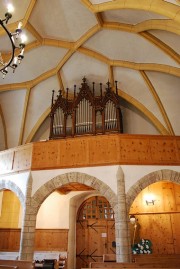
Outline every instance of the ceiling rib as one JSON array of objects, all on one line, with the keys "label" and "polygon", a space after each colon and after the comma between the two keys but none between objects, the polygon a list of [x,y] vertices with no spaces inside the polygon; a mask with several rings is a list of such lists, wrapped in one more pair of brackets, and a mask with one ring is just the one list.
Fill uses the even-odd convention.
[{"label": "ceiling rib", "polygon": [[103,19],[101,13],[96,13],[95,15],[99,26],[102,27],[103,25]]},{"label": "ceiling rib", "polygon": [[109,65],[108,67],[109,69],[109,78],[111,85],[112,88],[114,88],[114,78],[113,67]]},{"label": "ceiling rib", "polygon": [[117,22],[106,22],[105,20],[102,26],[104,29],[108,29],[125,31],[134,33],[138,33],[150,30],[161,30],[168,31],[174,33],[178,35],[180,34],[180,27],[178,28],[176,23],[174,21],[167,19],[169,20],[152,20],[144,21],[140,23],[134,25],[132,24],[128,24]]},{"label": "ceiling rib", "polygon": [[0,116],[2,120],[4,135],[4,136],[5,149],[8,149],[7,134],[6,124],[5,121],[2,108],[1,109],[1,104],[0,107]]},{"label": "ceiling rib", "polygon": [[46,110],[40,117],[32,129],[27,138],[25,142],[25,144],[28,143],[30,143],[32,140],[37,131],[44,121],[49,115],[50,111],[50,107],[49,106]]},{"label": "ceiling rib", "polygon": [[156,37],[151,34],[146,32],[143,32],[139,34],[144,37],[146,37],[144,38],[151,42],[166,53],[168,55],[179,64],[180,64],[180,55],[177,53],[171,48]]},{"label": "ceiling rib", "polygon": [[62,90],[62,95],[66,94],[65,93],[65,91],[62,79],[60,72],[60,70],[57,74],[58,79],[60,87],[61,92]]},{"label": "ceiling rib", "polygon": [[33,26],[28,22],[27,21],[26,28],[37,40],[39,42],[42,44],[43,38],[41,36]]},{"label": "ceiling rib", "polygon": [[149,89],[156,102],[163,117],[167,127],[168,127],[168,129],[171,135],[175,135],[173,129],[166,112],[161,101],[150,80],[144,71],[140,71],[141,74],[144,80],[148,86]]},{"label": "ceiling rib", "polygon": [[26,94],[24,104],[23,114],[22,116],[21,127],[20,132],[18,145],[22,145],[23,141],[24,133],[26,118],[28,105],[30,96],[31,89],[27,89],[26,92]]},{"label": "ceiling rib", "polygon": [[[144,114],[152,123],[162,135],[170,135],[170,133],[168,131],[154,115],[142,104],[134,98],[126,93],[118,89],[118,92],[120,96],[134,106]],[[50,112],[50,106],[41,116],[36,123],[29,134],[29,135],[27,138],[25,143],[30,143],[32,140],[37,131],[43,122],[48,116]]]},{"label": "ceiling rib", "polygon": [[179,7],[170,3],[165,2],[161,0],[151,1],[153,0],[145,0],[147,1],[141,0],[135,0],[137,1],[131,0],[119,0],[98,4],[93,4],[88,0],[81,0],[81,1],[92,13],[96,13],[111,10],[123,9],[142,10],[151,12],[165,16],[177,22],[180,22],[180,18]]},{"label": "ceiling rib", "polygon": [[170,135],[170,133],[168,131],[156,117],[142,104],[134,98],[126,93],[119,89],[118,88],[118,92],[119,96],[120,96],[131,104],[144,114],[157,129],[162,135]]},{"label": "ceiling rib", "polygon": [[35,6],[37,2],[36,0],[31,0],[28,8],[26,12],[25,16],[23,20],[23,27],[25,27],[27,22],[28,22],[29,19]]},{"label": "ceiling rib", "polygon": [[117,60],[112,60],[103,55],[99,53],[84,47],[81,47],[77,50],[80,52],[91,57],[95,58],[100,61],[107,64],[111,65],[115,67],[122,67],[129,68],[135,70],[144,70],[161,72],[174,75],[175,76],[179,77],[180,75],[179,68],[166,65],[151,63],[136,63],[127,61]]}]

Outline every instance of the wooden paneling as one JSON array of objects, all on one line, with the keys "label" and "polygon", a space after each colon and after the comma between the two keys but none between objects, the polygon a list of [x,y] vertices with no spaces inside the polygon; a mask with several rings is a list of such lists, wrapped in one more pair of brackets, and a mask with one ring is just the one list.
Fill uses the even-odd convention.
[{"label": "wooden paneling", "polygon": [[49,251],[56,251],[54,250],[63,251],[67,251],[68,243],[68,230],[66,229],[36,229],[35,240],[35,250],[40,251],[44,250]]},{"label": "wooden paneling", "polygon": [[76,167],[119,164],[139,164],[146,165],[144,164],[174,165],[180,165],[180,147],[178,147],[178,142],[180,141],[180,137],[164,136],[129,135],[119,134],[112,134],[110,135],[104,135],[80,137],[42,142],[37,142],[33,144],[33,149],[32,170],[57,168]]},{"label": "wooden paneling", "polygon": [[12,170],[13,164],[14,154],[14,150],[8,150],[0,152],[0,174],[2,174],[6,172],[7,173],[11,172]]},{"label": "wooden paneling", "polygon": [[[67,251],[68,241],[68,230],[66,229],[36,229],[35,240],[35,250],[38,251],[56,251],[54,250],[63,251]],[[19,229],[9,229],[1,228],[0,231],[0,251],[17,251],[19,250],[20,242],[20,236],[21,230]]]},{"label": "wooden paneling", "polygon": [[0,174],[12,173],[13,172],[27,170],[31,168],[32,150],[32,144],[28,144],[23,146],[0,152]]},{"label": "wooden paneling", "polygon": [[2,228],[0,230],[0,251],[15,251],[19,250],[20,242],[20,229],[14,229],[8,228],[10,229]]},{"label": "wooden paneling", "polygon": [[[153,245],[152,246],[153,253],[158,253],[173,254],[180,253],[180,209],[179,205],[180,201],[180,185],[174,184],[170,182],[162,181],[153,184],[143,190],[136,198],[131,207],[130,214],[134,214],[138,220],[138,228],[136,232],[136,238],[150,239]],[[148,193],[153,194],[155,200],[154,205],[152,204],[147,205],[145,199],[145,195]]]},{"label": "wooden paneling", "polygon": [[3,174],[20,171],[31,169],[34,170],[78,167],[96,166],[107,165],[126,164],[149,165],[180,165],[180,136],[157,136],[114,134],[110,134],[108,135],[104,135],[88,136],[46,141],[37,142],[9,150],[0,152],[0,174]]}]

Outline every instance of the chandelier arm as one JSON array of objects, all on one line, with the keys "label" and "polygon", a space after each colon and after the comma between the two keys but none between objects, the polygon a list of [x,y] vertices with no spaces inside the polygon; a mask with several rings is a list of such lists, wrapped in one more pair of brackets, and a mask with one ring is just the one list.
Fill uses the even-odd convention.
[{"label": "chandelier arm", "polygon": [[10,59],[8,63],[4,64],[5,63],[1,63],[3,64],[3,67],[0,68],[0,72],[2,71],[9,66],[12,67],[10,66],[14,58],[15,52],[16,47],[12,39],[13,36],[8,30],[5,26],[3,22],[5,20],[1,20],[0,18],[0,24],[3,28],[7,34],[11,42],[12,48],[12,54]]}]

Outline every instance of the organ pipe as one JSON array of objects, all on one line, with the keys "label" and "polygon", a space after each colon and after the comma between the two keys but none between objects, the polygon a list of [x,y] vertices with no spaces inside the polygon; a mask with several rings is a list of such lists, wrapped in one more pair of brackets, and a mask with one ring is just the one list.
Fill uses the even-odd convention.
[{"label": "organ pipe", "polygon": [[82,83],[78,93],[76,91],[76,85],[74,85],[73,99],[69,99],[69,88],[66,89],[66,95],[64,98],[60,89],[56,100],[54,100],[54,89],[52,93],[51,106],[50,118],[51,116],[50,135],[50,139],[54,139],[63,137],[81,135],[90,134],[94,134],[114,132],[122,132],[122,119],[120,107],[120,98],[118,95],[117,84],[117,80],[115,83],[116,92],[114,93],[111,89],[109,80],[107,83],[107,87],[104,93],[100,82],[100,96],[95,96],[95,82],[92,83],[92,92],[87,83],[85,78],[83,78],[83,83]]}]

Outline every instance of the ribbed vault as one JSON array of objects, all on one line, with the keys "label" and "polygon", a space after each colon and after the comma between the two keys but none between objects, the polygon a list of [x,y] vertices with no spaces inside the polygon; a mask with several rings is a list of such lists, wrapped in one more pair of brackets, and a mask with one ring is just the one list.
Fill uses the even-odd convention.
[{"label": "ribbed vault", "polygon": [[[50,110],[51,90],[58,91],[60,87],[64,93],[68,86],[71,93],[74,84],[80,85],[82,77],[86,76],[90,84],[93,80],[97,83],[102,82],[105,89],[108,78],[114,88],[114,80],[118,81],[119,93],[124,101],[123,106],[127,133],[137,133],[171,135],[180,135],[180,127],[176,124],[178,120],[180,95],[179,90],[179,79],[180,75],[179,66],[180,61],[179,50],[180,16],[180,6],[178,1],[171,2],[160,0],[153,1],[149,0],[145,1],[141,0],[136,1],[130,0],[99,1],[79,0],[75,2],[71,0],[54,1],[52,7],[48,0],[41,1],[25,0],[21,6],[19,0],[15,0],[14,4],[16,8],[9,29],[14,32],[20,19],[23,23],[23,27],[28,37],[24,61],[14,74],[9,73],[5,79],[0,78],[0,122],[1,130],[0,146],[1,150],[44,138],[48,139],[48,114]],[[7,59],[9,52],[4,49],[6,40],[0,28],[0,40],[3,44],[2,55],[3,59]],[[4,5],[1,11],[1,18],[6,10]]]}]

